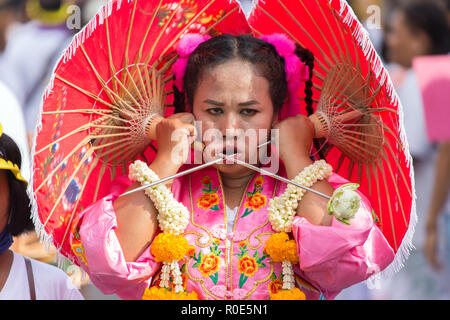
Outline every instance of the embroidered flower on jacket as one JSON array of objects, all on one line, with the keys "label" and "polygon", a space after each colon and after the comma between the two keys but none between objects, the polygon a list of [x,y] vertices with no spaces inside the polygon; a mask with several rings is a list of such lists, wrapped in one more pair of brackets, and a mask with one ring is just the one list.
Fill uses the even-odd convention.
[{"label": "embroidered flower on jacket", "polygon": [[247,197],[244,206],[246,208],[244,213],[241,218],[242,218],[246,216],[255,211],[259,210],[267,205],[267,200],[266,196],[261,194],[264,188],[263,187],[264,180],[263,176],[258,176],[255,180],[252,192],[247,192]]},{"label": "embroidered flower on jacket", "polygon": [[238,271],[243,274],[247,277],[251,277],[255,274],[258,269],[258,265],[256,259],[247,255],[244,255],[238,262]]},{"label": "embroidered flower on jacket", "polygon": [[218,257],[213,253],[209,253],[208,255],[203,256],[199,267],[198,268],[204,277],[208,277],[213,274],[219,271],[220,261]]},{"label": "embroidered flower on jacket", "polygon": [[267,202],[267,200],[265,196],[258,193],[255,194],[255,195],[248,197],[245,203],[245,208],[251,209],[255,211],[257,211],[266,206]]},{"label": "embroidered flower on jacket", "polygon": [[216,211],[220,210],[218,204],[220,203],[220,199],[217,193],[216,193],[219,188],[219,187],[212,188],[212,181],[210,177],[209,176],[205,176],[200,180],[204,187],[201,190],[203,194],[203,195],[198,198],[197,199],[197,206],[202,209],[207,210],[211,209]]}]

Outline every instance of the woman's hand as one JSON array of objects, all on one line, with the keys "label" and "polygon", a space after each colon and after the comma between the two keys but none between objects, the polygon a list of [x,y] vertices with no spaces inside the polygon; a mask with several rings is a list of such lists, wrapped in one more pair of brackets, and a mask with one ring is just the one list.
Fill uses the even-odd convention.
[{"label": "woman's hand", "polygon": [[157,144],[158,150],[154,162],[163,164],[167,175],[168,171],[176,173],[181,166],[186,162],[189,152],[190,147],[195,138],[196,134],[194,124],[195,117],[190,113],[178,113],[163,119],[157,124],[156,128]]},{"label": "woman's hand", "polygon": [[[287,177],[292,180],[306,167],[313,163],[310,157],[310,153],[314,135],[314,125],[306,116],[300,115],[293,117],[287,118],[275,125],[274,128],[279,130],[279,155],[286,169]],[[297,215],[305,218],[312,224],[327,226],[331,225],[332,221],[332,216],[327,213],[328,199],[322,197],[310,192],[306,192],[297,207]],[[327,180],[322,180],[314,184],[311,188],[318,191],[331,196],[335,190]]]},{"label": "woman's hand", "polygon": [[442,265],[438,258],[438,234],[437,225],[428,223],[426,227],[426,235],[424,249],[425,256],[428,262],[432,268],[438,271],[442,269]]}]

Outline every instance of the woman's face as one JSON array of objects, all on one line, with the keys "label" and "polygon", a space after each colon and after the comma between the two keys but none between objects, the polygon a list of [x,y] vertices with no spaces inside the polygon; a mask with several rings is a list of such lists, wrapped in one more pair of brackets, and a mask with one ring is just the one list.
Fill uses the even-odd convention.
[{"label": "woman's face", "polygon": [[9,215],[9,200],[10,198],[8,181],[6,171],[0,169],[0,232],[2,232],[7,223]]},{"label": "woman's face", "polygon": [[387,54],[390,61],[397,63],[406,68],[410,68],[412,65],[412,61],[414,57],[429,54],[431,50],[431,43],[429,37],[422,31],[413,32],[407,23],[406,16],[401,10],[396,10],[392,15],[390,20],[386,38]]},{"label": "woman's face", "polygon": [[[202,129],[202,137],[206,146],[204,154],[206,157],[205,162],[214,159],[220,151],[230,154],[237,151],[245,154],[245,161],[256,166],[259,160],[254,161],[258,151],[255,146],[267,141],[270,136],[270,130],[277,117],[274,111],[269,91],[269,82],[265,78],[255,74],[253,64],[236,59],[204,71],[199,81],[193,100],[193,112],[197,121],[201,121]],[[245,167],[235,164],[223,164],[215,166],[223,173],[237,174],[249,171]]]}]

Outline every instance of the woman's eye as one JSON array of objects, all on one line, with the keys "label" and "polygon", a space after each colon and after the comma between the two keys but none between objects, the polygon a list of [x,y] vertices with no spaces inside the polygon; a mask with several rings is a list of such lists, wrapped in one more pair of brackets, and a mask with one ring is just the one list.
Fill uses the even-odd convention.
[{"label": "woman's eye", "polygon": [[258,111],[254,109],[242,109],[241,112],[243,115],[250,116],[256,114]]},{"label": "woman's eye", "polygon": [[211,109],[207,109],[207,112],[213,115],[216,115],[222,113],[222,109],[220,108],[209,108]]}]

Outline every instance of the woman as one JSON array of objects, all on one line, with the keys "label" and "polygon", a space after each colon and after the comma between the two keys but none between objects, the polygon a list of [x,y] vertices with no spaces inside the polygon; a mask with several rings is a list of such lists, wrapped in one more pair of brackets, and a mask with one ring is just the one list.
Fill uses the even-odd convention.
[{"label": "woman", "polygon": [[[427,221],[426,217],[433,195],[433,180],[435,176],[436,156],[436,147],[430,142],[426,131],[425,114],[419,83],[419,79],[412,66],[415,57],[433,55],[440,55],[450,53],[449,28],[446,16],[440,5],[432,1],[412,1],[394,7],[389,20],[386,40],[387,56],[390,63],[388,68],[396,90],[404,107],[404,123],[414,167],[417,217],[419,221]],[[381,282],[380,290],[372,291],[373,297],[383,299],[449,299],[449,268],[437,272],[427,260],[426,254],[421,250],[416,250],[411,252],[405,267],[394,277]],[[415,248],[423,248],[427,243],[428,235],[435,236],[438,224],[418,223],[412,241]]]},{"label": "woman", "polygon": [[[140,299],[147,287],[172,287],[175,292],[181,288],[197,294],[200,299],[268,299],[283,291],[281,287],[295,291],[293,286],[300,287],[308,299],[333,298],[344,288],[363,280],[383,269],[393,260],[394,254],[379,230],[374,225],[368,200],[364,199],[349,227],[327,213],[328,200],[309,192],[300,195],[301,201],[291,201],[286,209],[294,213],[291,220],[278,219],[275,202],[285,208],[284,197],[290,188],[237,163],[214,165],[166,183],[172,192],[153,189],[118,198],[121,193],[141,185],[121,176],[113,186],[112,193],[94,204],[82,213],[72,235],[72,245],[81,265],[89,274],[93,283],[106,293],[115,293],[125,299]],[[240,152],[247,163],[251,157],[247,142],[239,145],[242,132],[251,129],[267,133],[273,128],[279,131],[278,155],[281,162],[277,174],[292,179],[301,179],[305,168],[315,168],[324,163],[313,163],[309,155],[313,141],[314,127],[305,115],[289,116],[298,107],[295,96],[302,78],[305,82],[307,110],[312,113],[311,86],[313,55],[281,35],[266,37],[267,41],[247,36],[222,35],[209,39],[193,35],[182,39],[178,48],[179,59],[174,67],[176,88],[175,105],[177,111],[191,111],[194,119],[201,122],[203,135],[212,129],[220,133],[220,139],[205,142],[205,150],[210,149],[212,159],[221,153]],[[196,132],[193,125],[182,121],[178,115],[160,121],[156,128],[158,148],[157,156],[148,168],[143,163],[130,165],[130,179],[145,182],[151,175],[153,180],[171,175],[190,166],[182,166],[187,157],[172,157],[179,144],[170,138],[178,130],[184,130],[192,139]],[[182,263],[171,264],[160,257],[177,246],[164,246],[164,229],[179,232],[189,245],[188,257],[178,260]],[[311,188],[329,195],[346,181],[335,174],[326,179],[324,173]],[[291,258],[277,253],[278,248],[274,243],[279,240],[295,249]],[[265,142],[268,135],[259,135],[258,144]],[[175,215],[168,214],[172,206],[177,208]],[[177,245],[183,246],[182,241],[174,240]],[[181,218],[184,209],[186,213],[185,221]],[[258,166],[264,160],[258,157]],[[162,205],[162,197],[168,204]]]},{"label": "woman", "polygon": [[9,249],[13,241],[13,237],[35,229],[31,220],[30,201],[26,192],[26,182],[20,173],[21,157],[20,152],[14,141],[5,134],[2,134],[2,128],[0,124],[0,300],[67,300],[71,299],[82,300],[82,296],[72,283],[71,279],[61,270],[53,266],[31,259],[26,258],[14,252]]}]

